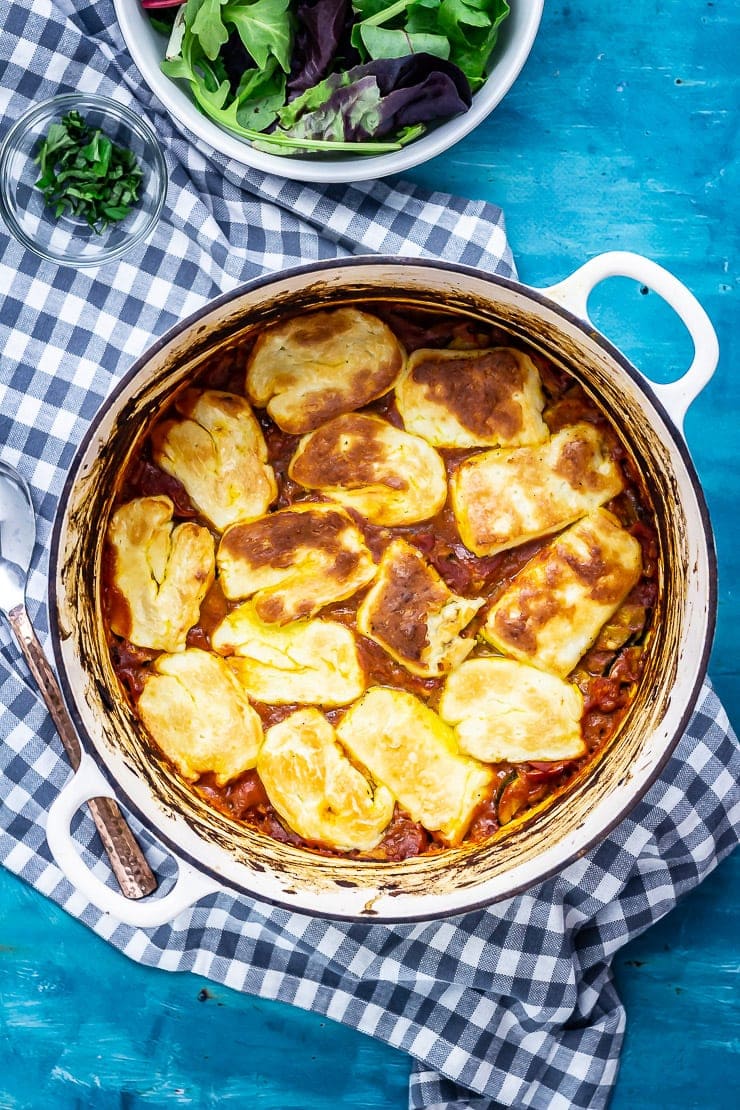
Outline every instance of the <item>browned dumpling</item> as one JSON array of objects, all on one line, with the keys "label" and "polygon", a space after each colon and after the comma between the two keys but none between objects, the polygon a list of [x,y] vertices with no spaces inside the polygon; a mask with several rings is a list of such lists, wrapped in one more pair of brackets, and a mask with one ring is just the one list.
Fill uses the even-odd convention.
[{"label": "browned dumpling", "polygon": [[337,727],[338,737],[345,748],[372,776],[375,781],[386,786],[410,816],[450,845],[458,844],[465,834],[476,808],[490,794],[493,778],[491,770],[475,760],[461,754],[453,730],[431,709],[411,693],[384,687],[372,687],[344,715]]},{"label": "browned dumpling", "polygon": [[568,675],[595,640],[602,626],[616,611],[641,576],[642,558],[640,543],[605,509],[599,508],[573,525],[535,555],[516,576],[490,608],[480,632],[497,650],[564,678]]},{"label": "browned dumpling", "polygon": [[281,626],[260,621],[253,602],[246,602],[230,612],[212,633],[211,642],[215,651],[228,656],[233,670],[251,697],[258,701],[273,704],[312,704],[332,707],[348,704],[362,694],[366,686],[365,673],[360,662],[355,638],[351,630],[339,622],[321,619],[303,620]]},{"label": "browned dumpling", "polygon": [[377,579],[358,609],[357,630],[376,641],[395,659],[413,673],[422,676],[434,676],[445,673],[462,662],[476,644],[473,638],[464,638],[459,635],[483,604],[483,599],[468,599],[453,593],[433,567],[429,565],[417,548],[402,539],[397,539],[386,548],[379,566]]},{"label": "browned dumpling", "polygon": [[272,468],[267,464],[267,449],[261,429],[249,403],[240,396],[223,391],[189,389],[177,400],[176,407],[182,418],[168,420],[159,425],[152,434],[153,456],[157,465],[182,483],[195,507],[219,532],[240,520],[251,520],[263,515],[278,493]]},{"label": "browned dumpling", "polygon": [[268,729],[258,760],[257,769],[271,803],[290,828],[306,839],[340,850],[370,850],[377,845],[393,814],[396,799],[386,787],[375,784],[352,763],[338,742],[334,728],[318,709],[308,708],[293,713],[284,720]]},{"label": "browned dumpling", "polygon": [[237,524],[226,531],[218,548],[217,560],[222,588],[227,598],[238,599],[254,596],[255,611],[262,620],[281,624],[316,614],[323,606],[349,597],[372,580],[376,572],[376,566],[359,529],[343,509],[333,504],[302,503],[270,514],[254,522]]},{"label": "browned dumpling", "polygon": [[194,647],[176,655],[162,654],[155,660],[138,702],[138,708],[145,725],[161,749],[189,782],[210,771],[220,785],[255,767],[263,735],[261,721],[251,704],[244,689],[222,658]]},{"label": "browned dumpling", "polygon": [[404,363],[405,353],[393,333],[378,317],[354,308],[345,307],[297,316],[264,330],[257,339],[248,362],[246,386],[249,397],[258,407],[266,407],[269,414],[282,430],[296,435],[311,431],[333,417],[362,407],[391,389]]},{"label": "browned dumpling", "polygon": [[215,563],[213,537],[207,529],[191,521],[172,526],[173,502],[165,494],[136,499],[119,507],[112,516],[106,532],[112,555],[113,604],[110,623],[113,632],[139,646],[173,652],[184,650],[188,631],[198,621],[201,603],[214,579]]},{"label": "browned dumpling", "polygon": [[440,455],[424,440],[395,427],[381,417],[352,413],[336,418],[302,439],[289,467],[290,476],[305,487],[318,490],[376,524],[390,526],[414,523],[431,518],[443,507],[447,494],[446,471]]},{"label": "browned dumpling", "polygon": [[396,385],[397,406],[407,430],[422,437],[435,446],[461,448],[481,446],[511,447],[541,442],[548,438],[548,429],[541,416],[544,401],[539,374],[532,360],[525,354],[512,348],[493,348],[484,350],[417,350],[412,353]]},{"label": "browned dumpling", "polygon": [[454,728],[462,752],[488,763],[573,760],[587,753],[580,725],[583,708],[583,697],[576,686],[519,661],[498,656],[467,659],[447,679],[438,710],[441,717]]},{"label": "browned dumpling", "polygon": [[562,528],[616,496],[623,488],[623,477],[596,428],[592,424],[578,423],[563,429],[541,445],[485,452],[466,460],[451,476],[450,489],[453,508],[463,543],[478,556],[491,555]]}]

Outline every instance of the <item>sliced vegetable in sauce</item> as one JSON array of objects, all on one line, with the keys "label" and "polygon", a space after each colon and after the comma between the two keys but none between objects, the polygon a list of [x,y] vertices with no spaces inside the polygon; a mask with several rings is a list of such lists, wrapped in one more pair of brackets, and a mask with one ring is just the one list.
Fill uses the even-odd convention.
[{"label": "sliced vegetable in sauce", "polygon": [[512,771],[500,787],[497,799],[497,813],[499,824],[503,826],[510,822],[517,813],[524,809],[528,801],[528,790],[526,782],[516,771]]}]

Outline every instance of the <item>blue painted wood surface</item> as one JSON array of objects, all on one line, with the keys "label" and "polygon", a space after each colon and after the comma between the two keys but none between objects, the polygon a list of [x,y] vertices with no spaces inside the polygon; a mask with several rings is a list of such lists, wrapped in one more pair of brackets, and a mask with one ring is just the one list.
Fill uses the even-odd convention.
[{"label": "blue painted wood surface", "polygon": [[[686,434],[711,507],[721,568],[719,624],[709,671],[736,727],[740,719],[737,653],[740,528],[736,513],[740,403],[732,369],[737,350],[732,314],[738,291],[737,4],[729,0],[646,0],[628,5],[591,0],[582,4],[548,3],[536,46],[517,84],[491,118],[454,150],[408,175],[419,183],[502,204],[523,281],[543,287],[564,277],[584,259],[607,249],[632,249],[664,264],[691,287],[716,323],[722,350],[720,370],[688,416]],[[320,1017],[249,998],[191,976],[152,971],[131,963],[19,881],[3,873],[0,877],[0,1110],[101,1108],[248,1107],[260,1110],[398,1110],[406,1106],[407,1057]],[[740,856],[730,859],[666,919],[625,949],[616,960],[617,980],[628,1010],[628,1036],[612,1110],[729,1110],[736,1107],[740,1065],[740,1004],[737,990],[740,925]],[[634,282],[613,279],[591,301],[595,321],[637,364],[661,381],[676,378],[689,363],[689,341],[670,311],[654,296],[641,296]]]}]

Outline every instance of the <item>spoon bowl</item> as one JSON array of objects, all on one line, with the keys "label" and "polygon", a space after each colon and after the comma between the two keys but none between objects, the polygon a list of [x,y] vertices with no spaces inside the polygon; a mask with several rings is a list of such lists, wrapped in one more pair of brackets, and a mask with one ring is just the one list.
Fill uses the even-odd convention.
[{"label": "spoon bowl", "polygon": [[8,615],[11,609],[24,602],[26,577],[30,567],[36,535],[36,521],[29,487],[21,475],[4,461],[0,459],[0,611]]},{"label": "spoon bowl", "polygon": [[[21,475],[7,463],[0,459],[0,611],[6,618],[53,719],[73,770],[80,766],[82,751],[74,726],[64,703],[56,677],[39,641],[27,612],[25,602],[26,583],[36,539],[36,518],[29,487]],[[158,884],[115,800],[101,797],[90,799],[88,805],[122,891],[127,897],[137,899],[153,891]]]}]

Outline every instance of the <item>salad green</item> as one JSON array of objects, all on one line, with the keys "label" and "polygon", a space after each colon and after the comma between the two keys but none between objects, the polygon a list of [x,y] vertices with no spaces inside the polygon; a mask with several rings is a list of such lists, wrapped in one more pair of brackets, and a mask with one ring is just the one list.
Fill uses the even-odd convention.
[{"label": "salad green", "polygon": [[[169,23],[169,40],[162,69],[168,76],[187,82],[196,103],[208,117],[266,151],[285,154],[321,152],[381,153],[397,149],[421,135],[431,124],[468,110],[474,92],[483,85],[501,23],[510,13],[507,0],[184,0]],[[161,0],[141,0],[161,30],[167,10]]]}]

